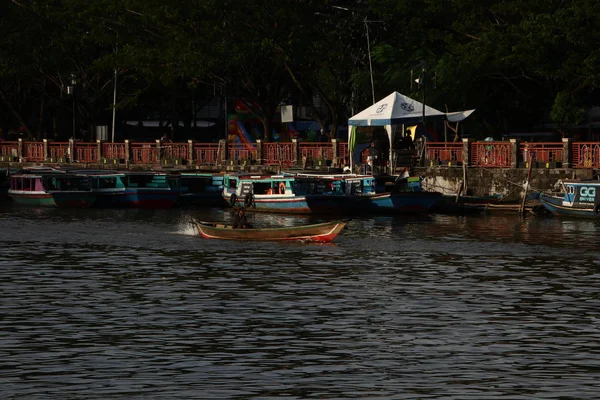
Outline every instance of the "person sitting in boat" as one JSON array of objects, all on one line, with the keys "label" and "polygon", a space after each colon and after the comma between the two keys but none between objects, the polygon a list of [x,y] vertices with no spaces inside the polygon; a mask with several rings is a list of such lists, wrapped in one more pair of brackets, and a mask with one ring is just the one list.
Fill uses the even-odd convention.
[{"label": "person sitting in boat", "polygon": [[250,228],[251,226],[248,222],[244,207],[242,207],[237,210],[235,217],[233,228],[236,229],[243,229]]},{"label": "person sitting in boat", "polygon": [[269,188],[266,190],[266,194],[269,195],[273,194],[273,192],[272,188]]}]

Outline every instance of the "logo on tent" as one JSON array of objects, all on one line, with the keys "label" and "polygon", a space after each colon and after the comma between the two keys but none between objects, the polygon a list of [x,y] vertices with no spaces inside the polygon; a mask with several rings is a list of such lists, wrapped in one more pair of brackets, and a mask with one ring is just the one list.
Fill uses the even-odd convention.
[{"label": "logo on tent", "polygon": [[385,104],[380,105],[376,110],[376,113],[380,113],[384,111],[387,107],[389,105]]},{"label": "logo on tent", "polygon": [[401,106],[402,109],[408,112],[413,112],[414,110],[414,106],[412,104],[406,103],[402,103]]}]

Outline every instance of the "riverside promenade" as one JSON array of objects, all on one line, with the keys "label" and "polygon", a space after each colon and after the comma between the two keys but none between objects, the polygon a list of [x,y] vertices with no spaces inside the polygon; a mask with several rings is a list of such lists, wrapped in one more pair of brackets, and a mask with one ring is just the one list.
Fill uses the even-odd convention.
[{"label": "riverside promenade", "polygon": [[[312,170],[324,172],[340,171],[349,161],[348,143],[333,139],[329,142],[305,142],[294,140],[290,142],[257,142],[250,145],[220,141],[216,143],[203,143],[192,141],[173,143],[124,141],[119,143],[99,141],[90,143],[76,141],[58,142],[44,140],[40,142],[16,141],[0,141],[0,168],[12,168],[47,165],[69,167],[101,169],[175,169],[179,170],[273,172],[284,170]],[[481,195],[500,194],[511,200],[519,199],[523,194],[529,175],[529,190],[542,191],[552,190],[561,179],[594,179],[600,167],[600,142],[574,142],[570,139],[564,139],[560,142],[521,142],[517,140],[488,142],[463,138],[463,142],[417,142],[416,150],[396,151],[395,174],[406,165],[414,167],[414,173],[423,177],[424,189],[453,194],[461,190],[463,194]],[[365,166],[365,157],[356,163]],[[380,170],[385,170],[387,166],[379,166]]]}]

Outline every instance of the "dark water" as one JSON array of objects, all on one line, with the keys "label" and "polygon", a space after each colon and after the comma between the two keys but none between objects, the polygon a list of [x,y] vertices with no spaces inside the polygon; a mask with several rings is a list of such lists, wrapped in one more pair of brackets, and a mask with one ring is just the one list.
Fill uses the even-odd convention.
[{"label": "dark water", "polygon": [[[67,210],[22,208],[6,202],[0,204],[0,393],[2,399],[134,398],[183,399],[591,399],[600,398],[600,261],[597,250],[600,226],[598,222],[505,216],[463,217],[436,216],[355,218],[332,245],[222,242],[197,238],[188,222],[190,215],[216,219],[229,218],[220,210]],[[254,224],[290,224],[308,222],[308,218],[259,216]]]}]

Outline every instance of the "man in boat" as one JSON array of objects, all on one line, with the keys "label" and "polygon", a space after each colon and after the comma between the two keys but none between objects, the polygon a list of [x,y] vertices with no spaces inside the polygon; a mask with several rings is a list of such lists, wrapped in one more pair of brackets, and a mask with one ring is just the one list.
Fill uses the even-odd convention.
[{"label": "man in boat", "polygon": [[235,218],[233,228],[236,229],[243,229],[250,228],[251,226],[248,222],[245,211],[245,207],[240,207],[237,211],[235,215]]}]

